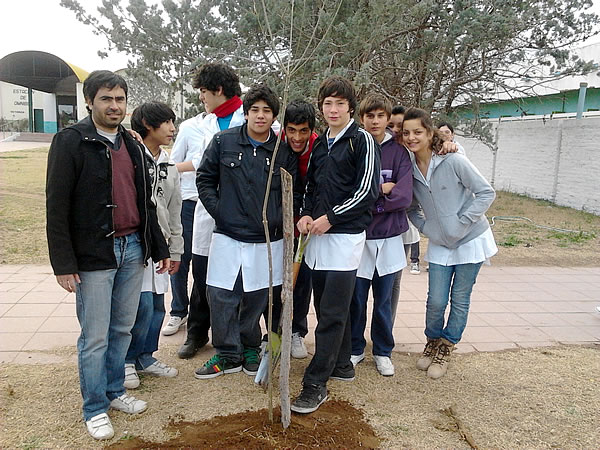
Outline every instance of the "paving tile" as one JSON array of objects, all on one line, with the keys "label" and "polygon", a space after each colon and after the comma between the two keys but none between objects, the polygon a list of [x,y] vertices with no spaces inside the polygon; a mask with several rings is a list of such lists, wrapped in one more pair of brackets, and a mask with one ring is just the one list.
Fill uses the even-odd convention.
[{"label": "paving tile", "polygon": [[582,312],[580,302],[571,302],[565,301],[563,302],[534,302],[540,307],[547,312],[562,313],[569,313]]},{"label": "paving tile", "polygon": [[461,342],[471,343],[476,342],[482,343],[491,342],[503,342],[507,341],[506,337],[495,328],[493,327],[469,327],[468,325],[463,334]]},{"label": "paving tile", "polygon": [[0,283],[0,303],[5,304],[13,304],[18,302],[25,294],[24,292],[16,292],[8,291],[10,292],[2,291],[2,284],[4,283]]},{"label": "paving tile", "polygon": [[32,290],[38,283],[32,282],[20,282],[18,283],[0,283],[0,292],[4,291],[17,292],[28,292]]},{"label": "paving tile", "polygon": [[524,301],[522,302],[502,302],[501,304],[507,311],[517,313],[528,313],[545,312],[540,306],[531,301]]},{"label": "paving tile", "polygon": [[9,311],[5,313],[4,317],[46,317],[50,315],[54,311],[58,305],[56,304],[19,304],[14,305]]},{"label": "paving tile", "polygon": [[0,363],[9,363],[13,362],[13,361],[18,354],[18,352],[14,351],[15,352],[9,351],[0,351]]},{"label": "paving tile", "polygon": [[402,322],[408,327],[419,327],[424,328],[425,324],[425,316],[424,311],[420,313],[405,313],[398,316]]},{"label": "paving tile", "polygon": [[600,327],[600,314],[596,313],[589,313],[583,312],[581,313],[566,313],[561,315],[560,317],[569,324],[575,326],[595,326]]},{"label": "paving tile", "polygon": [[0,264],[0,273],[5,274],[10,274],[19,272],[23,267],[26,267],[23,265],[16,265],[4,264]]},{"label": "paving tile", "polygon": [[76,317],[49,317],[42,324],[37,331],[40,332],[80,332],[80,325]]},{"label": "paving tile", "polygon": [[420,313],[424,315],[425,309],[425,301],[418,302],[412,301],[402,301],[402,297],[397,306],[397,316],[399,316],[408,313]]},{"label": "paving tile", "polygon": [[69,346],[75,346],[79,336],[78,332],[45,333],[44,333],[37,332],[21,350],[46,350],[54,348]]},{"label": "paving tile", "polygon": [[426,342],[426,337],[424,333],[424,328],[425,327],[422,326],[414,328],[409,328],[414,335],[416,336],[417,340],[417,342],[419,342],[424,345]]},{"label": "paving tile", "polygon": [[[402,344],[419,344],[420,346],[420,341],[414,333],[408,328],[402,327],[398,328],[394,328],[393,330],[394,342]],[[366,341],[370,341],[369,337]]]},{"label": "paving tile", "polygon": [[482,352],[492,352],[505,350],[512,349],[516,349],[519,347],[513,342],[488,342],[486,343],[473,343],[471,344],[477,351]]},{"label": "paving tile", "polygon": [[14,305],[12,304],[8,304],[0,303],[0,317],[1,317]]},{"label": "paving tile", "polygon": [[69,294],[63,290],[63,292],[49,292],[31,291],[23,295],[19,301],[20,304],[27,303],[59,303]]},{"label": "paving tile", "polygon": [[20,351],[24,346],[33,336],[33,332],[25,333],[27,332],[14,332],[10,333],[0,333],[0,352],[7,351]]},{"label": "paving tile", "polygon": [[412,344],[396,343],[396,344],[393,350],[395,352],[407,353],[412,354],[421,354],[423,350],[424,346],[421,344]]},{"label": "paving tile", "polygon": [[473,345],[472,344],[461,341],[460,343],[455,346],[454,353],[461,354],[473,353],[477,351]]},{"label": "paving tile", "polygon": [[[497,329],[509,340],[518,344],[519,346],[521,342],[546,342],[551,341],[550,337],[539,328],[532,326],[530,327],[502,327]],[[505,339],[497,341],[507,341]]]},{"label": "paving tile", "polygon": [[509,312],[506,306],[505,307],[503,302],[493,301],[472,301],[470,305],[470,311],[479,313],[494,312]]},{"label": "paving tile", "polygon": [[596,340],[600,341],[600,326],[581,326],[580,329],[586,333],[592,335]]},{"label": "paving tile", "polygon": [[504,302],[513,301],[523,301],[524,299],[521,293],[517,292],[503,291],[505,290],[499,291],[487,291],[487,290],[483,292],[492,300]]},{"label": "paving tile", "polygon": [[561,315],[550,313],[520,313],[519,316],[530,324],[537,327],[562,326],[567,326],[569,323],[564,320]]},{"label": "paving tile", "polygon": [[492,326],[496,327],[513,326],[525,326],[530,324],[515,313],[479,313],[480,317]]},{"label": "paving tile", "polygon": [[491,324],[486,321],[482,316],[480,313],[476,313],[471,311],[470,312],[468,316],[468,326],[485,327],[487,327],[491,325]]},{"label": "paving tile", "polygon": [[591,342],[596,341],[596,338],[592,335],[581,329],[581,327],[575,327],[568,326],[564,327],[545,327],[541,330],[548,335],[552,339],[556,340],[560,342]]},{"label": "paving tile", "polygon": [[45,320],[45,317],[2,317],[0,320],[0,333],[30,332],[36,332]]},{"label": "paving tile", "polygon": [[52,312],[51,317],[76,317],[76,308],[75,304],[69,303],[60,303],[54,311]]}]

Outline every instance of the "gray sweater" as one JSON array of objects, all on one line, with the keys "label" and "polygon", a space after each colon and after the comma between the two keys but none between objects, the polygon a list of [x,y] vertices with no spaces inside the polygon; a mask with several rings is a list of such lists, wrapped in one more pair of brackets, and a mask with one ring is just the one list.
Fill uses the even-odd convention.
[{"label": "gray sweater", "polygon": [[484,214],[495,200],[495,191],[472,163],[465,156],[456,153],[443,156],[433,155],[431,162],[433,166],[431,178],[428,187],[413,158],[413,202],[408,212],[409,217],[413,224],[434,243],[453,249],[479,236],[490,227],[488,221]]}]

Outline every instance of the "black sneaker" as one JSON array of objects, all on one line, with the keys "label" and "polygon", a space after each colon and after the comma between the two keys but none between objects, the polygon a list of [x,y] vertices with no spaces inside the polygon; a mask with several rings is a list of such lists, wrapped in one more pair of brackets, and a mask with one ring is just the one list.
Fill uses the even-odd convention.
[{"label": "black sneaker", "polygon": [[214,378],[227,373],[236,373],[242,370],[242,362],[234,362],[217,354],[216,354],[202,366],[195,371],[195,377],[199,379],[205,379]]},{"label": "black sneaker", "polygon": [[260,365],[260,349],[249,347],[245,347],[243,355],[243,371],[248,375],[254,376],[257,372]]},{"label": "black sneaker", "polygon": [[192,358],[198,351],[200,349],[207,344],[209,340],[208,335],[200,339],[193,339],[188,337],[183,345],[179,348],[177,353],[179,358],[184,359]]},{"label": "black sneaker", "polygon": [[352,364],[350,364],[345,367],[336,367],[330,376],[330,379],[350,382],[355,379],[355,370]]},{"label": "black sneaker", "polygon": [[326,386],[314,385],[304,385],[302,390],[298,397],[293,402],[291,405],[291,410],[297,413],[306,414],[316,411],[328,398]]}]

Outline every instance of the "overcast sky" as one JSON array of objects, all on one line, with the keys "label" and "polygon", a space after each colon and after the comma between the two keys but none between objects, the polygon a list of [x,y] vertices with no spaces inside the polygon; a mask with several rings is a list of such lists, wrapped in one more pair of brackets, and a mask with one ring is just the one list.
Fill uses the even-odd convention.
[{"label": "overcast sky", "polygon": [[[127,66],[127,55],[112,52],[107,59],[102,59],[97,55],[97,51],[106,49],[106,40],[102,37],[93,34],[91,26],[81,24],[75,17],[73,12],[60,6],[60,0],[2,0],[2,23],[0,27],[0,58],[17,51],[30,50],[45,51],[56,55],[68,62],[76,65],[89,72],[98,69],[118,70]],[[94,10],[100,4],[100,0],[78,0],[88,10]],[[600,14],[600,0],[594,0],[593,11]],[[596,36],[591,42],[600,42],[600,37]]]}]

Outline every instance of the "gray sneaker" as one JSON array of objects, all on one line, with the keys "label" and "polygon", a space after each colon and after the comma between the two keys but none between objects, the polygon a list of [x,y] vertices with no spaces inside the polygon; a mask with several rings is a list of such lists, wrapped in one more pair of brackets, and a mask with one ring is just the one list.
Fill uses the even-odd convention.
[{"label": "gray sneaker", "polygon": [[307,414],[316,411],[328,398],[326,386],[314,385],[304,385],[301,392],[291,405],[290,409],[296,413]]},{"label": "gray sneaker", "polygon": [[158,361],[156,361],[152,364],[139,372],[141,373],[154,376],[165,377],[174,377],[178,375],[178,369],[170,367],[165,364]]},{"label": "gray sneaker", "polygon": [[292,333],[291,340],[291,355],[293,358],[300,359],[306,358],[308,356],[308,352],[306,347],[304,343],[304,338],[300,334],[296,332],[297,333]]},{"label": "gray sneaker", "polygon": [[114,399],[110,402],[110,408],[115,409],[130,414],[137,414],[142,412],[147,409],[147,402],[137,399],[133,396],[126,394],[122,394],[121,396]]},{"label": "gray sneaker", "polygon": [[182,325],[184,325],[187,321],[187,317],[183,317],[183,318],[175,316],[171,316],[167,324],[162,328],[162,334],[166,336],[172,335],[177,333]]}]

